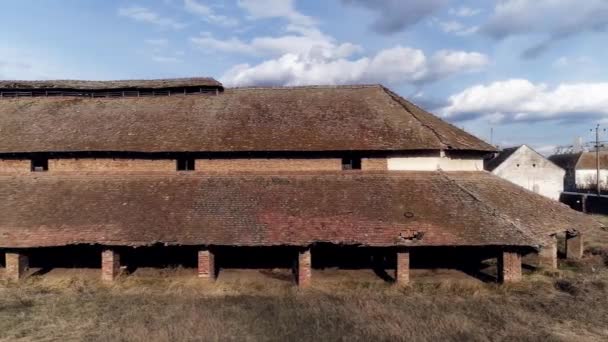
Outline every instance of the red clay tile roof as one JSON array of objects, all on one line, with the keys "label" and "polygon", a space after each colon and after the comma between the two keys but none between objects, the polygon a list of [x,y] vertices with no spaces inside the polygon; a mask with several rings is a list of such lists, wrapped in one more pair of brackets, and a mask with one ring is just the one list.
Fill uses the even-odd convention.
[{"label": "red clay tile roof", "polygon": [[33,81],[11,80],[0,80],[0,90],[21,89],[19,90],[36,89],[61,89],[84,90],[104,90],[127,89],[161,89],[172,88],[195,87],[216,87],[223,88],[222,84],[213,78],[198,77],[196,78],[155,79],[145,80],[125,80],[103,81],[67,80],[49,80]]},{"label": "red clay tile roof", "polygon": [[486,172],[373,172],[355,172],[345,173],[232,174],[224,176],[212,176],[194,173],[152,174],[113,174],[109,173],[11,176],[0,176],[0,247],[11,248],[76,244],[133,245],[148,245],[156,243],[191,245],[307,245],[318,242],[378,246],[494,245],[535,246],[555,230],[577,229],[594,223],[563,205],[519,188]]},{"label": "red clay tile roof", "polygon": [[494,147],[419,108],[380,86],[342,86],[334,87],[256,88],[230,89],[217,95],[116,98],[32,97],[0,99],[0,153],[109,151],[146,152],[234,152],[259,151],[374,151],[430,150],[445,149],[483,151],[493,151]]}]

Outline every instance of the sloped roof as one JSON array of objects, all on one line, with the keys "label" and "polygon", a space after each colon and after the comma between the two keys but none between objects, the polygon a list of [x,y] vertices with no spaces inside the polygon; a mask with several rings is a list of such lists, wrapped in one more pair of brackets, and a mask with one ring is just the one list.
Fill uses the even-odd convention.
[{"label": "sloped roof", "polygon": [[465,188],[478,199],[514,221],[523,225],[534,233],[542,237],[570,230],[585,232],[591,229],[599,229],[602,225],[590,216],[574,210],[562,203],[550,199],[488,173],[481,175],[470,172],[450,173],[450,178]]},{"label": "sloped roof", "polygon": [[497,156],[485,162],[485,169],[489,171],[493,171],[495,169],[511,156],[511,155],[519,149],[522,145],[513,147],[507,148],[505,148],[498,153]]},{"label": "sloped roof", "polygon": [[[586,152],[582,153],[576,165],[576,169],[597,169],[597,161],[596,152]],[[600,169],[608,169],[608,151],[600,151],[599,153]]]},{"label": "sloped roof", "polygon": [[144,152],[203,152],[303,151],[386,151],[446,149],[484,151],[493,151],[494,147],[417,107],[381,86],[340,86],[334,87],[257,88],[229,89],[217,95],[110,98],[30,97],[0,99],[0,153],[111,151]]},{"label": "sloped roof", "polygon": [[[580,153],[562,154],[554,155],[548,158],[552,161],[563,168],[568,169],[572,169],[574,168],[578,170],[585,169],[597,169],[596,159],[596,152],[578,152]],[[608,169],[608,151],[600,151],[600,169]]]},{"label": "sloped roof", "polygon": [[215,176],[194,173],[140,174],[97,173],[77,175],[68,173],[52,175],[0,176],[0,247],[11,248],[76,244],[133,245],[148,245],[156,243],[191,245],[308,245],[318,242],[378,246],[410,246],[489,245],[536,246],[554,230],[594,224],[567,207],[521,189],[486,172],[357,172],[347,173],[323,172],[319,173],[238,174]]},{"label": "sloped roof", "polygon": [[67,80],[49,80],[33,81],[11,80],[0,80],[0,90],[18,89],[22,90],[31,89],[62,89],[85,90],[102,90],[125,89],[160,89],[171,88],[194,87],[223,87],[221,83],[212,78],[201,77],[195,78],[156,79],[144,80],[125,80],[103,81]]}]

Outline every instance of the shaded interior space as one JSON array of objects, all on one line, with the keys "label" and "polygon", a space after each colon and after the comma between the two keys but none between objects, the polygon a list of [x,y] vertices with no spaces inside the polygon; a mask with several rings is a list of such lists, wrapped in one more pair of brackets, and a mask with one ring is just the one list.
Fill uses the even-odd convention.
[{"label": "shaded interior space", "polygon": [[566,249],[567,251],[566,243],[567,245],[566,238],[566,232],[562,232],[557,234],[556,233],[557,242],[557,250],[558,262],[560,258],[561,259],[565,259],[566,257]]},{"label": "shaded interior space", "polygon": [[497,273],[497,258],[499,251],[495,249],[484,247],[422,247],[411,250],[410,259],[410,267],[414,276],[416,273],[423,274],[437,272],[440,270],[448,270],[460,272],[469,276],[485,282],[494,282],[498,281]]},{"label": "shaded interior space", "polygon": [[294,270],[297,265],[298,250],[294,247],[277,246],[269,247],[246,247],[225,246],[221,247],[216,247],[212,249],[215,257],[215,270],[218,281],[239,281],[241,276],[245,276],[247,280],[264,279],[263,278],[287,281],[291,282],[294,281]]},{"label": "shaded interior space", "polygon": [[197,265],[197,254],[200,248],[193,246],[173,246],[155,245],[153,246],[130,248],[120,248],[115,250],[120,254],[120,265],[129,273],[135,275],[145,275],[157,273],[154,269],[174,269],[178,268],[185,269],[190,269],[194,275]]},{"label": "shaded interior space", "polygon": [[[383,248],[351,246],[324,244],[318,244],[311,248],[311,259],[313,271],[324,270],[338,272],[345,275],[349,274],[353,274],[355,270],[373,272],[377,278],[389,282],[394,281],[394,270],[396,262],[396,250],[389,248]],[[331,272],[323,272],[328,275]]]},{"label": "shaded interior space", "polygon": [[26,254],[28,258],[28,264],[31,274],[40,275],[46,274],[52,271],[62,269],[99,269],[101,266],[101,254],[102,250],[101,246],[89,245],[76,245],[72,246],[52,247],[39,248],[27,250]]}]

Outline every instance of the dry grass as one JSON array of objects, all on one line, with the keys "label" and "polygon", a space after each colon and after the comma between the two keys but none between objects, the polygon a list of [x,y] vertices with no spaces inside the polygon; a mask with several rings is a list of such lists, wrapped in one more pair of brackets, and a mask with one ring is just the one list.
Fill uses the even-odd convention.
[{"label": "dry grass", "polygon": [[345,285],[341,288],[317,286],[303,292],[286,283],[239,282],[228,284],[206,284],[193,277],[170,276],[141,278],[133,277],[124,278],[111,287],[104,286],[92,277],[33,277],[20,284],[3,283],[0,287],[0,339],[9,341],[30,340],[144,341],[241,340],[436,340],[461,341],[514,340],[540,341],[553,340],[606,340],[608,336],[608,310],[605,305],[608,294],[608,272],[599,256],[592,256],[582,263],[567,263],[559,273],[533,273],[521,284],[508,286],[444,281],[438,284],[419,283],[403,290],[375,282]]}]

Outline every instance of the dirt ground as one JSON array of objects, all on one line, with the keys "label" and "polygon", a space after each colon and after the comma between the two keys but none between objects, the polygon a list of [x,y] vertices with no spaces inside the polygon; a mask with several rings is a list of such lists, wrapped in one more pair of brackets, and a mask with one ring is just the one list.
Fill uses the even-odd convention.
[{"label": "dirt ground", "polygon": [[312,289],[301,290],[294,286],[291,271],[287,269],[222,269],[215,283],[196,278],[196,270],[187,268],[167,269],[141,268],[110,285],[100,284],[99,269],[53,269],[44,274],[31,276],[18,284],[0,280],[0,341],[177,341],[222,340],[255,341],[316,340],[499,341],[608,341],[608,231],[586,232],[586,254],[582,261],[561,260],[557,271],[525,269],[524,281],[518,284],[502,285],[483,281],[457,270],[411,270],[412,286],[400,289],[383,280],[371,270],[314,270]]}]

